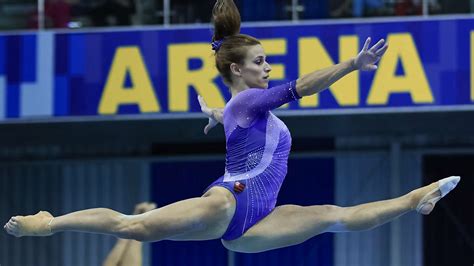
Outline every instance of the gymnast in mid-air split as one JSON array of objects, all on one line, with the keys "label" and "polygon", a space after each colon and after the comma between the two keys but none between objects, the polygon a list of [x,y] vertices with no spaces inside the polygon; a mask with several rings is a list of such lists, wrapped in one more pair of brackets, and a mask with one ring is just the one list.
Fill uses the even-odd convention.
[{"label": "gymnast in mid-air split", "polygon": [[233,0],[218,0],[213,9],[214,34],[212,44],[216,59],[216,66],[233,96],[223,110],[211,109],[200,99],[202,109],[209,117],[210,123],[205,129],[206,133],[218,120],[224,125],[226,141],[226,161],[224,174],[209,186],[201,197],[187,199],[137,215],[125,215],[110,209],[98,208],[79,211],[55,217],[48,212],[42,211],[34,215],[12,217],[3,228],[15,237],[32,236],[47,236],[66,231],[73,231],[112,235],[119,238],[150,242],[165,240],[185,241],[220,239],[227,249],[238,252],[255,253],[295,245],[326,232],[349,232],[373,229],[411,211],[426,215],[435,208],[435,204],[458,184],[460,177],[453,176],[414,190],[397,198],[348,207],[329,205],[302,206],[294,205],[275,206],[280,188],[287,172],[287,165],[291,144],[291,137],[288,128],[271,111],[279,106],[322,91],[352,71],[373,71],[377,69],[376,64],[389,47],[382,39],[370,47],[371,39],[367,39],[361,51],[355,58],[309,74],[288,83],[268,89],[268,85],[271,69],[261,44],[256,38],[240,33],[240,14]]}]

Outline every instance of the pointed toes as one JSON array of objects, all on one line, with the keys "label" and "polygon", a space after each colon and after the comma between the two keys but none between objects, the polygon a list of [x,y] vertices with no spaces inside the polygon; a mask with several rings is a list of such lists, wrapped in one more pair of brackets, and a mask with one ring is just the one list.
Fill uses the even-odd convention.
[{"label": "pointed toes", "polygon": [[460,176],[454,176],[453,179],[453,181],[455,184],[456,185],[460,182],[461,178]]}]

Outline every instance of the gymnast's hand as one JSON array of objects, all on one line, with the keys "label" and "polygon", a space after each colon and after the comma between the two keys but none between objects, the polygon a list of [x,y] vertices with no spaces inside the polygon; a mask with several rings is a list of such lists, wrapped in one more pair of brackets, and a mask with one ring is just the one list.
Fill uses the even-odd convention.
[{"label": "gymnast's hand", "polygon": [[208,107],[202,96],[198,95],[198,100],[201,107],[201,111],[208,117],[208,123],[205,127],[203,132],[207,135],[208,132],[219,123],[223,124],[223,109],[211,108]]},{"label": "gymnast's hand", "polygon": [[377,65],[375,65],[381,58],[384,54],[388,48],[388,44],[385,43],[384,39],[382,39],[369,49],[370,42],[372,41],[370,37],[366,39],[363,49],[356,57],[353,62],[355,68],[364,71],[372,71],[377,69]]}]

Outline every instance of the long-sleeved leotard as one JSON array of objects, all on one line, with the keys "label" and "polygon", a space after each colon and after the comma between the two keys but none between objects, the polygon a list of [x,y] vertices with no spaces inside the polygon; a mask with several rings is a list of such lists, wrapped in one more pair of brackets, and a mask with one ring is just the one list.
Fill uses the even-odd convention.
[{"label": "long-sleeved leotard", "polygon": [[242,235],[252,226],[269,214],[275,207],[279,191],[287,172],[287,163],[291,145],[291,136],[285,124],[273,114],[270,111],[286,103],[299,99],[296,89],[296,81],[268,89],[248,89],[239,93],[229,101],[224,110],[224,126],[226,138],[226,159],[225,174],[210,185],[206,190],[214,186],[223,186],[232,192],[236,200],[236,210],[228,228],[221,239],[230,240],[238,238]]}]

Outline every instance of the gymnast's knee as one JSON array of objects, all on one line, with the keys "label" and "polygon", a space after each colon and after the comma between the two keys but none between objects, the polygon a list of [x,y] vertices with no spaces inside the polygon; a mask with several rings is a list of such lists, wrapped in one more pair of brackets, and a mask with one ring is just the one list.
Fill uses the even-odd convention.
[{"label": "gymnast's knee", "polygon": [[319,222],[323,224],[324,232],[343,232],[347,231],[346,222],[346,217],[347,217],[345,208],[334,205],[317,205],[315,209]]},{"label": "gymnast's knee", "polygon": [[329,227],[328,232],[347,232],[364,231],[372,229],[376,227],[380,223],[378,214],[375,212],[368,212],[355,207],[340,207],[340,211],[339,211],[333,224]]},{"label": "gymnast's knee", "polygon": [[147,242],[151,241],[149,234],[146,229],[143,219],[137,219],[136,216],[124,215],[118,219],[120,219],[119,225],[116,233],[119,238],[135,240],[141,242]]}]

